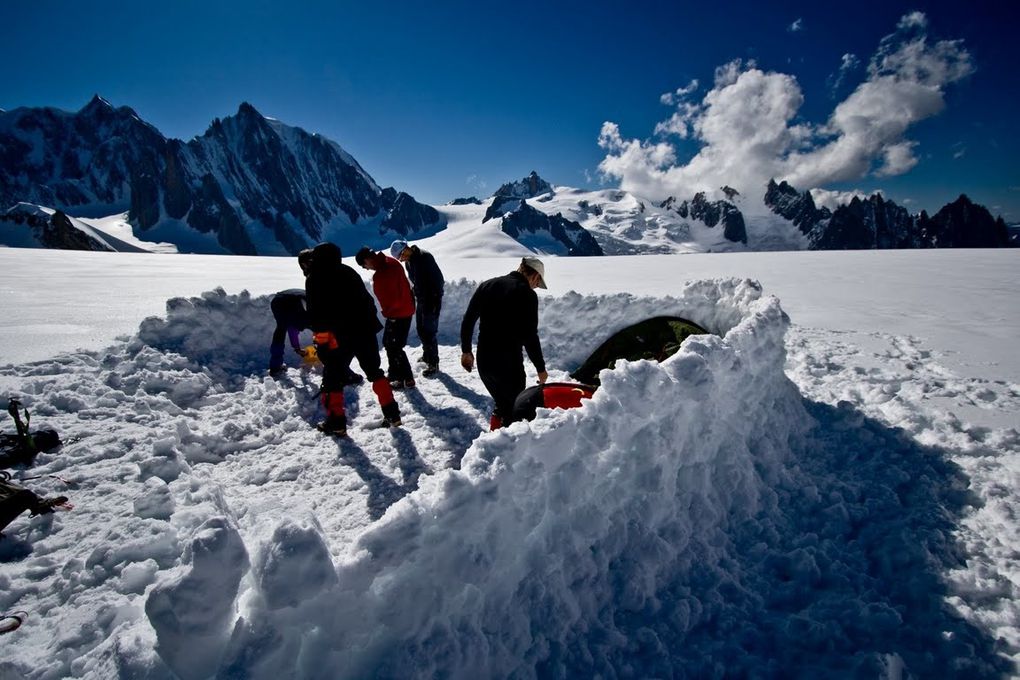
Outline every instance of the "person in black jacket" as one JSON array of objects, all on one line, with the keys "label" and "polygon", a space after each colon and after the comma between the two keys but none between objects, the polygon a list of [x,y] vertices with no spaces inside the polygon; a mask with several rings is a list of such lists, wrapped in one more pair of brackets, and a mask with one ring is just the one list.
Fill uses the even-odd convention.
[{"label": "person in black jacket", "polygon": [[407,242],[398,240],[391,245],[391,255],[405,264],[413,289],[416,302],[416,329],[423,348],[423,361],[427,366],[421,375],[431,377],[438,373],[438,343],[437,338],[444,287],[444,277],[433,256],[415,246],[409,246]]},{"label": "person in black jacket", "polygon": [[[276,325],[271,341],[269,373],[273,376],[283,375],[286,370],[284,363],[285,340],[289,341],[293,351],[303,358],[307,352],[300,346],[300,332],[309,327],[305,301],[305,289],[288,289],[275,294],[270,304]],[[298,263],[305,277],[309,274],[313,253],[311,249],[304,249],[298,255]],[[344,385],[359,384],[363,379],[347,366],[344,371]]]},{"label": "person in black jacket", "polygon": [[327,417],[319,426],[325,432],[341,436],[345,435],[347,426],[343,392],[345,370],[352,358],[356,357],[382,408],[384,424],[395,427],[401,424],[400,413],[391,388],[381,368],[377,335],[382,326],[378,320],[376,306],[359,274],[341,262],[341,249],[333,243],[321,243],[313,249],[312,263],[306,281],[306,299],[309,325],[314,335],[317,352],[324,365],[321,398]]},{"label": "person in black jacket", "polygon": [[525,374],[522,353],[522,346],[538,372],[538,381],[541,385],[548,379],[538,333],[538,303],[534,288],[546,288],[543,263],[535,257],[525,257],[517,270],[507,275],[488,280],[480,284],[471,299],[461,325],[462,367],[470,373],[476,361],[471,350],[475,323],[479,321],[478,354],[478,374],[496,404],[489,426],[493,430],[513,422],[514,400],[525,387]]}]

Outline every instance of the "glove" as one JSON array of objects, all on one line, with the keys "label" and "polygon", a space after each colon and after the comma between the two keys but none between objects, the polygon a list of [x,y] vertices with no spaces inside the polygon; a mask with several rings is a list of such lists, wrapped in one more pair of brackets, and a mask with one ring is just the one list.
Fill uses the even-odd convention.
[{"label": "glove", "polygon": [[474,366],[474,357],[472,353],[468,352],[462,354],[461,361],[461,365],[467,372],[471,372]]},{"label": "glove", "polygon": [[313,338],[316,345],[321,349],[334,350],[338,348],[338,342],[333,332],[327,331],[314,333]]}]

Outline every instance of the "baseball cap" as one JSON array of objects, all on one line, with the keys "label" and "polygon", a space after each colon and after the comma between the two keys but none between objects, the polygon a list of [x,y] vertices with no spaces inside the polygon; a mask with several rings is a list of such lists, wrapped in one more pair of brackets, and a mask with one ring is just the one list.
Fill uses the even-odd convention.
[{"label": "baseball cap", "polygon": [[540,282],[538,288],[547,289],[545,278],[544,265],[540,259],[533,257],[523,257],[521,262],[534,270],[540,275]]},{"label": "baseball cap", "polygon": [[395,240],[390,247],[390,254],[393,258],[398,259],[403,250],[408,247],[408,242],[401,240]]}]

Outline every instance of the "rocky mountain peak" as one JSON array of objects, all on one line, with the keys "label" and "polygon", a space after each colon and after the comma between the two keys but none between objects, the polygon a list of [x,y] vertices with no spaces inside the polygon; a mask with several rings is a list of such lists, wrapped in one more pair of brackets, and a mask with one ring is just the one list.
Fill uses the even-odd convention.
[{"label": "rocky mountain peak", "polygon": [[528,176],[523,179],[503,184],[493,195],[494,197],[533,198],[553,191],[552,185],[543,179],[533,170]]}]

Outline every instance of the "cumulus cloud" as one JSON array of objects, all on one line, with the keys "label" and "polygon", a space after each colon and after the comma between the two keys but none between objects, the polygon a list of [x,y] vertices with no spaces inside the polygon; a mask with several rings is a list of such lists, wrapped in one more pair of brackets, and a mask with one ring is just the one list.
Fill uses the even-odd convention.
[{"label": "cumulus cloud", "polygon": [[798,17],[794,22],[787,27],[787,32],[798,32],[804,30],[803,19]]},{"label": "cumulus cloud", "polygon": [[[926,34],[927,20],[924,14],[916,11],[901,18],[896,32],[884,38],[868,64],[866,78],[838,105],[824,123],[810,124],[796,118],[805,98],[795,76],[762,70],[753,62],[732,61],[715,69],[713,88],[698,102],[672,93],[668,103],[676,107],[669,119],[658,124],[651,139],[626,138],[615,123],[607,121],[600,130],[599,145],[607,152],[598,169],[609,179],[618,180],[622,188],[657,200],[670,196],[689,196],[698,191],[712,192],[727,184],[747,195],[760,195],[768,178],[785,179],[800,189],[818,188],[833,183],[906,173],[917,164],[916,143],[905,136],[911,125],[939,113],[945,107],[944,88],[974,71],[970,55],[960,41],[929,41]],[[671,137],[697,140],[701,146],[692,158],[679,162]],[[849,70],[856,56],[846,54],[843,60]]]}]

